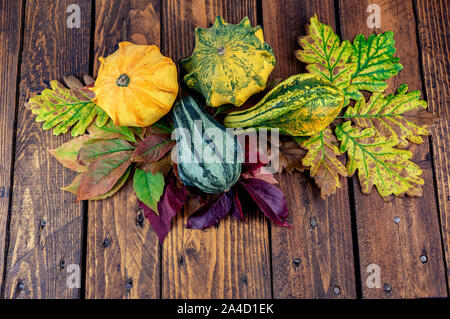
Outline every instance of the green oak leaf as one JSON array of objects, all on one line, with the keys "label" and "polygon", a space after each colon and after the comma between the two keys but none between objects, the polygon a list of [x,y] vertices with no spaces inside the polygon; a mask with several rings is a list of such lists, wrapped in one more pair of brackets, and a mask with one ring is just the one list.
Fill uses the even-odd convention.
[{"label": "green oak leaf", "polygon": [[311,20],[307,28],[307,36],[298,37],[298,42],[302,49],[295,52],[296,57],[301,61],[308,64],[306,68],[309,72],[329,81],[345,92],[345,89],[350,85],[352,74],[356,71],[356,66],[350,59],[353,51],[351,44],[348,40],[341,41],[338,35],[336,35],[331,27],[323,23],[319,22],[316,14]]},{"label": "green oak leaf", "polygon": [[153,175],[150,171],[146,173],[144,170],[137,168],[134,175],[134,190],[139,200],[149,207],[158,214],[158,203],[163,193],[165,183],[163,173],[159,172]]},{"label": "green oak leaf", "polygon": [[356,64],[356,69],[352,76],[352,90],[355,97],[359,96],[358,100],[363,97],[361,93],[355,93],[355,89],[373,92],[383,92],[387,86],[386,80],[397,74],[404,67],[399,63],[399,58],[393,56],[396,50],[394,46],[395,42],[393,38],[394,34],[391,30],[387,32],[375,35],[371,34],[366,40],[363,34],[356,35],[352,45],[353,53],[351,57],[351,61]]},{"label": "green oak leaf", "polygon": [[392,94],[385,96],[381,93],[374,93],[368,102],[363,99],[357,101],[354,107],[349,107],[345,113],[341,118],[350,119],[357,125],[362,128],[373,128],[378,134],[387,138],[395,137],[399,142],[398,146],[404,148],[408,146],[410,142],[418,144],[423,143],[422,135],[430,135],[429,128],[433,126],[437,118],[436,116],[426,110],[427,106],[426,101],[420,100],[420,91],[414,91],[407,93],[408,89],[408,85],[404,84],[398,88],[397,94]]},{"label": "green oak leaf", "polygon": [[421,186],[425,183],[420,176],[422,172],[419,166],[410,161],[413,154],[409,151],[393,148],[398,142],[395,136],[391,136],[389,139],[383,136],[378,136],[373,128],[367,128],[362,131],[355,127],[351,127],[351,122],[346,122],[336,127],[336,133],[337,139],[341,142],[340,149],[341,152],[347,152],[348,158],[346,166],[349,176],[352,176],[357,170],[362,192],[369,195],[374,184],[382,197],[386,197],[392,194],[398,196],[405,194],[412,196],[422,196],[422,191]]},{"label": "green oak leaf", "polygon": [[44,122],[43,129],[46,130],[53,128],[54,135],[66,134],[71,128],[71,135],[75,137],[84,134],[86,130],[96,118],[96,125],[100,127],[106,124],[109,118],[107,114],[98,105],[91,101],[92,93],[87,89],[83,87],[68,88],[58,81],[50,81],[51,89],[44,89],[41,93],[30,98],[26,105],[36,117],[36,122]]},{"label": "green oak leaf", "polygon": [[340,175],[344,176],[344,177],[348,175],[345,167],[337,157],[338,156],[342,155],[337,146],[336,147],[337,141],[330,128],[326,128],[326,129],[311,137],[302,143],[302,147],[308,150],[306,155],[302,160],[302,165],[310,167],[310,175],[314,178],[316,183],[321,188],[321,197],[324,198],[336,193],[337,188],[341,187],[340,179]]}]

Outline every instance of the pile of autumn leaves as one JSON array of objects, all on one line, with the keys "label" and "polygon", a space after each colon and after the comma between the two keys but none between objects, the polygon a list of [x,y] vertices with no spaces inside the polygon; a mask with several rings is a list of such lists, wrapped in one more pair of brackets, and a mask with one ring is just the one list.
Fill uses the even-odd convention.
[{"label": "pile of autumn leaves", "polygon": [[[279,171],[308,170],[321,190],[323,199],[334,193],[341,185],[341,178],[354,175],[357,170],[362,191],[369,194],[375,185],[381,196],[421,195],[421,169],[411,161],[412,153],[405,149],[412,143],[422,143],[421,136],[430,134],[428,130],[436,118],[426,111],[426,102],[420,99],[420,91],[409,92],[406,85],[400,86],[396,94],[385,95],[386,80],[398,73],[403,68],[394,56],[395,50],[392,32],[368,36],[358,35],[352,43],[340,40],[331,27],[318,21],[317,17],[313,17],[308,28],[308,35],[298,39],[302,49],[296,52],[296,58],[306,63],[309,72],[332,83],[344,92],[346,99],[346,110],[328,127],[312,137],[283,137],[280,144],[271,147],[279,147]],[[190,197],[205,205],[190,217],[187,227],[202,229],[216,224],[228,213],[241,220],[245,219],[239,199],[244,189],[259,205],[263,213],[278,225],[286,226],[287,208],[283,193],[273,185],[276,181],[270,172],[263,170],[268,160],[261,154],[257,155],[260,160],[256,164],[244,163],[242,176],[237,185],[228,192],[212,197],[184,188],[177,177],[176,164],[171,161],[171,151],[176,142],[170,139],[173,128],[171,122],[165,118],[148,128],[116,127],[106,114],[92,100],[92,92],[85,88],[92,85],[93,79],[86,76],[84,85],[72,76],[65,79],[67,87],[56,81],[51,82],[51,87],[29,101],[29,105],[38,115],[36,121],[45,121],[44,129],[54,128],[55,134],[66,133],[72,125],[73,139],[50,152],[64,166],[78,173],[72,184],[62,189],[76,194],[78,200],[103,199],[110,197],[124,185],[134,169],[133,185],[139,202],[151,224],[162,241],[170,229],[171,220],[180,210]],[[254,178],[264,181],[264,187],[249,189],[245,178]],[[67,114],[77,114],[76,121],[71,120]],[[53,107],[53,112],[46,112],[44,105]],[[69,108],[70,112],[56,111]],[[247,154],[258,151],[247,149]]]},{"label": "pile of autumn leaves", "polygon": [[408,92],[408,87],[405,83],[399,87],[396,94],[384,95],[387,85],[386,80],[397,74],[403,68],[398,59],[393,56],[395,52],[393,32],[389,31],[378,35],[372,34],[367,39],[362,35],[357,35],[352,44],[347,40],[341,41],[331,27],[318,21],[315,15],[308,27],[308,35],[299,38],[300,50],[296,51],[296,57],[301,61],[307,63],[307,71],[329,81],[344,92],[347,107],[328,128],[309,138],[295,138],[302,148],[306,149],[306,154],[301,163],[307,168],[319,187],[323,198],[335,193],[341,185],[341,177],[353,176],[357,170],[362,192],[368,195],[375,186],[382,197],[409,195],[419,197],[422,193],[421,185],[425,182],[420,176],[423,171],[411,161],[412,153],[405,149],[412,143],[419,144],[423,142],[421,135],[429,135],[429,128],[434,125],[436,117],[426,110],[426,101],[420,100],[420,91]]}]

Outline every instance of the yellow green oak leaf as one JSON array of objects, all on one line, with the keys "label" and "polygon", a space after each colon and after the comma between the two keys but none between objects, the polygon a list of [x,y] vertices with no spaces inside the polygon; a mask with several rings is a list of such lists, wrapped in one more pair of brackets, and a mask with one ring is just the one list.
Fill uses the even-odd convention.
[{"label": "yellow green oak leaf", "polygon": [[[76,85],[72,88],[67,88],[61,83],[55,80],[50,82],[51,89],[44,89],[41,93],[30,98],[26,105],[31,110],[33,114],[37,115],[36,122],[44,122],[43,129],[46,130],[53,128],[54,135],[65,134],[71,127],[71,135],[75,137],[84,134],[86,130],[96,118],[96,125],[100,127],[105,125],[110,117],[97,105],[91,101],[92,95],[87,89]],[[73,84],[73,77],[69,77],[65,82]]]},{"label": "yellow green oak leaf", "polygon": [[352,176],[357,170],[362,192],[369,195],[374,184],[382,197],[386,197],[392,195],[401,196],[405,194],[412,196],[422,196],[422,191],[421,186],[424,182],[420,175],[423,173],[419,166],[410,161],[412,154],[410,151],[393,148],[398,144],[397,138],[394,136],[387,138],[383,136],[378,136],[373,128],[368,128],[361,130],[351,125],[351,122],[346,122],[336,127],[336,133],[337,139],[341,142],[340,149],[341,152],[347,152],[348,157],[346,166],[349,176]]},{"label": "yellow green oak leaf", "polygon": [[356,69],[352,76],[352,90],[355,95],[354,99],[358,100],[363,97],[361,93],[354,89],[375,92],[383,92],[387,86],[386,80],[397,74],[404,67],[399,63],[399,58],[393,56],[396,50],[395,47],[394,34],[391,30],[387,32],[375,35],[371,34],[366,40],[364,35],[360,34],[356,36],[352,44],[353,52],[350,60],[356,65]]},{"label": "yellow green oak leaf", "polygon": [[388,138],[395,137],[398,141],[398,146],[404,148],[408,146],[410,142],[418,144],[424,142],[420,135],[430,135],[429,128],[433,126],[437,118],[436,116],[426,110],[427,106],[426,101],[420,99],[420,91],[414,91],[407,93],[408,89],[408,85],[404,84],[398,88],[397,94],[391,94],[387,96],[381,93],[373,93],[368,102],[363,99],[357,101],[353,107],[349,107],[341,118],[350,119],[358,126],[362,128],[373,128],[379,135]]},{"label": "yellow green oak leaf", "polygon": [[337,188],[341,187],[340,179],[340,175],[347,176],[347,171],[345,167],[337,157],[342,154],[337,146],[338,142],[330,129],[327,128],[306,140],[301,143],[302,147],[308,150],[306,155],[301,162],[305,166],[310,166],[310,174],[314,179],[316,183],[320,188],[321,192],[321,197],[324,198],[336,193]]},{"label": "yellow green oak leaf", "polygon": [[352,53],[352,48],[351,43],[347,40],[341,41],[338,35],[336,35],[331,27],[323,23],[319,22],[316,14],[311,20],[307,28],[307,36],[298,37],[298,42],[302,49],[295,52],[297,59],[308,64],[306,68],[308,72],[318,76],[331,82],[342,91],[346,92],[346,88],[350,85],[352,75],[356,69],[356,65],[350,61]]}]

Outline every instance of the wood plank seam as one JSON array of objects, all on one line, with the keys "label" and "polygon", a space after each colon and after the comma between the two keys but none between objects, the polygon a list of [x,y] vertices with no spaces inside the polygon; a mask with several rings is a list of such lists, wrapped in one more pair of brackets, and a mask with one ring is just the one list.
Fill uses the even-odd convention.
[{"label": "wood plank seam", "polygon": [[[350,208],[351,223],[352,241],[353,255],[353,259],[355,278],[355,285],[356,299],[362,299],[362,280],[360,264],[360,258],[358,240],[357,223],[355,201],[356,197],[354,187],[353,178],[347,177],[348,192]],[[344,39],[342,34],[341,27],[341,22],[340,5],[339,0],[334,0],[336,33],[341,39]]]},{"label": "wood plank seam", "polygon": [[[436,191],[436,202],[438,210],[439,224],[444,262],[444,267],[447,286],[447,295],[450,296],[449,264],[450,260],[448,242],[447,217],[450,213],[447,208],[450,197],[448,190],[448,184],[449,180],[448,173],[449,171],[448,160],[446,168],[445,144],[449,141],[445,141],[446,137],[445,131],[448,130],[448,112],[440,109],[440,94],[436,92],[436,81],[443,85],[448,84],[449,79],[448,70],[444,65],[448,65],[448,51],[447,42],[443,41],[434,41],[433,34],[439,35],[449,31],[445,24],[450,22],[445,15],[449,16],[448,7],[442,8],[443,2],[437,1],[430,3],[425,7],[423,2],[419,0],[411,0],[413,7],[416,23],[416,32],[419,51],[419,60],[421,68],[421,77],[424,88],[424,94],[431,110],[441,117],[439,122],[436,127],[432,130],[432,134],[429,138],[430,144],[430,152],[432,160],[433,178]],[[428,58],[431,54],[434,63],[430,64]],[[443,66],[436,68],[436,63],[441,62]],[[436,79],[440,76],[447,76],[447,79],[440,79]],[[425,67],[429,67],[429,74],[425,73]],[[445,100],[445,88],[442,94]],[[448,99],[448,85],[447,86],[447,101]],[[447,32],[443,37],[449,36]],[[443,157],[438,153],[444,153]],[[430,16],[434,17],[431,21]]]},{"label": "wood plank seam", "polygon": [[[268,222],[267,228],[268,236],[268,257],[270,262],[269,266],[270,278],[270,293],[272,300],[274,297],[274,279],[273,262],[273,258],[272,253],[273,255],[272,244],[272,230],[273,224],[272,222]],[[262,0],[260,0],[256,2],[257,15],[256,13],[257,24],[261,26],[264,31],[264,17]]]},{"label": "wood plank seam", "polygon": [[8,198],[8,205],[6,222],[4,243],[2,243],[4,251],[3,261],[2,270],[0,281],[1,284],[0,289],[0,299],[4,299],[5,286],[7,271],[7,262],[9,246],[11,217],[12,203],[13,193],[14,167],[17,131],[17,119],[20,97],[20,73],[22,62],[23,43],[24,33],[24,25],[26,0],[21,0],[20,8],[21,10],[19,20],[20,18],[19,35],[19,43],[16,76],[15,105],[14,111],[11,154],[10,175]]},{"label": "wood plank seam", "polygon": [[[70,196],[54,191],[55,184],[60,186],[69,183],[74,174],[65,170],[50,158],[47,148],[55,148],[67,140],[69,136],[54,137],[51,131],[43,131],[40,124],[35,122],[34,117],[23,105],[30,95],[46,88],[50,79],[59,79],[72,72],[79,76],[87,71],[86,47],[90,35],[87,29],[89,22],[90,2],[79,2],[82,18],[80,28],[73,28],[66,25],[69,0],[63,0],[56,2],[27,0],[25,11],[22,62],[20,73],[20,95],[17,119],[15,166],[10,228],[10,234],[4,294],[7,298],[79,298],[79,289],[70,289],[67,285],[67,265],[74,264],[79,265],[81,253],[82,213],[81,205],[75,204]],[[47,222],[43,227],[39,220]]]},{"label": "wood plank seam", "polygon": [[[433,178],[434,186],[436,191],[435,196],[440,234],[443,257],[444,257],[444,271],[446,282],[449,283],[447,259],[446,255],[447,251],[445,247],[444,232],[442,222],[442,215],[446,213],[443,212],[440,204],[439,195],[439,187],[438,183],[437,176],[436,164],[434,160],[431,160],[431,164],[433,173]],[[417,7],[417,3],[415,0],[411,0],[415,19],[416,23],[416,37],[418,50],[419,54],[418,57],[420,68],[419,67],[421,79],[424,89],[422,93],[426,101],[429,101],[429,99],[426,87],[425,74],[423,56],[422,47],[419,29],[419,16]],[[435,141],[433,141],[432,135],[428,136],[429,148],[431,159],[435,158],[434,153]],[[447,284],[447,296],[450,296],[450,284]]]},{"label": "wood plank seam", "polygon": [[[320,192],[306,172],[300,173],[296,172],[291,174],[284,173],[279,175],[280,187],[285,193],[290,211],[288,220],[294,227],[288,230],[275,226],[271,228],[274,298],[356,298],[351,226],[351,216],[347,180],[343,179],[342,188],[327,200],[320,198]],[[318,15],[320,20],[334,27],[336,22],[336,12],[333,0],[317,2],[305,1],[285,1],[263,0],[264,37],[271,46],[277,58],[277,65],[272,73],[272,78],[285,78],[294,74],[305,72],[305,65],[295,59],[294,52],[298,48],[297,37],[306,35],[306,26],[314,14]],[[314,226],[310,225],[313,218],[315,222]]]},{"label": "wood plank seam", "polygon": [[[358,240],[361,269],[375,263],[381,266],[383,282],[387,289],[371,289],[363,285],[362,289],[364,298],[389,298],[434,297],[447,295],[447,290],[444,284],[444,269],[442,261],[441,239],[438,235],[439,227],[436,212],[435,190],[429,152],[428,140],[426,137],[422,146],[412,145],[410,149],[413,153],[413,160],[419,164],[423,171],[425,183],[423,196],[415,198],[406,197],[402,199],[394,198],[386,203],[376,194],[365,196],[359,189],[359,183],[354,178],[355,207],[357,219]],[[410,41],[416,34],[416,26],[411,2],[379,1],[378,5],[382,8],[382,29],[370,29],[366,23],[367,14],[366,10],[371,1],[340,1],[341,17],[353,16],[357,19],[346,19],[341,21],[342,34],[351,41],[357,33],[369,34],[375,31],[379,33],[389,30],[394,30],[397,50],[395,56],[400,57],[404,70],[388,81],[389,86],[386,93],[392,93],[394,88],[403,83],[409,84],[411,90],[423,90],[423,84],[420,78],[420,68],[414,62],[418,55],[416,41]],[[399,218],[400,222],[394,222],[394,218]]]}]

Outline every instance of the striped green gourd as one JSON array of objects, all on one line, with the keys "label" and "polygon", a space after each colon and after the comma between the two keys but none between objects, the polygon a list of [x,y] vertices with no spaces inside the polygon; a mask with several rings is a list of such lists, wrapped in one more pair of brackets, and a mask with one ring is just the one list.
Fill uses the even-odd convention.
[{"label": "striped green gourd", "polygon": [[322,130],[334,120],[341,110],[344,104],[344,97],[340,90],[331,83],[326,80],[322,79],[310,74],[298,74],[289,78],[282,82],[273,89],[257,104],[253,107],[245,110],[229,113],[224,120],[225,127],[238,128],[254,127],[271,129],[276,128],[280,129],[280,133],[296,136],[310,136]]},{"label": "striped green gourd", "polygon": [[228,190],[240,178],[241,170],[242,151],[236,136],[216,121],[198,105],[192,97],[186,97],[177,101],[173,109],[173,118],[175,126],[175,135],[177,151],[177,162],[178,174],[183,183],[188,186],[193,186],[206,193],[217,193]]}]

